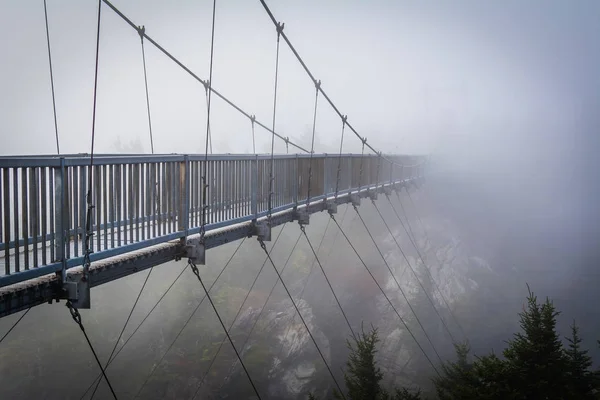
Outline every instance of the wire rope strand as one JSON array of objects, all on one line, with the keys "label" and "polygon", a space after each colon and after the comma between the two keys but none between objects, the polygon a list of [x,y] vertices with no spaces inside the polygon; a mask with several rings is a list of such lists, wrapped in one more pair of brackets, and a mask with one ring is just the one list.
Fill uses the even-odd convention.
[{"label": "wire rope strand", "polygon": [[412,331],[408,326],[397,310],[381,286],[377,281],[372,273],[350,240],[337,221],[334,215],[331,215],[331,217],[334,221],[340,231],[362,264],[365,268],[372,279],[381,292],[384,297],[393,310],[421,351],[434,370],[438,376],[440,376],[439,372],[432,361],[416,338]]},{"label": "wire rope strand", "polygon": [[261,247],[266,254],[268,258],[284,288],[288,296],[301,320],[306,330],[314,344],[316,349],[330,374],[339,392],[343,398],[345,400],[346,398],[343,392],[323,354],[300,312],[287,287],[268,252],[265,244],[263,240],[259,237],[259,242]]},{"label": "wire rope strand", "polygon": [[56,150],[58,155],[60,155],[59,136],[57,122],[57,118],[56,105],[54,84],[51,51],[49,32],[48,16],[47,11],[47,2],[48,1],[44,0],[44,7],[45,23],[47,43],[50,77],[51,88],[53,108],[54,123],[56,143]]}]

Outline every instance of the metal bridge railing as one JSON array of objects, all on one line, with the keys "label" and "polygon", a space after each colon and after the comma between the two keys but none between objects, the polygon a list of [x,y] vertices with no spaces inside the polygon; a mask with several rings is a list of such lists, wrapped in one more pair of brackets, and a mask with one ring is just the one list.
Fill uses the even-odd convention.
[{"label": "metal bridge railing", "polygon": [[[83,261],[86,211],[87,175],[90,167],[87,155],[0,157],[0,257],[5,267],[0,269],[0,287],[80,265]],[[94,233],[92,262],[199,232],[202,212],[202,174],[204,170],[204,155],[174,155],[145,156],[135,155],[95,155],[92,170],[92,197],[95,208],[92,223]],[[268,212],[270,155],[209,155],[207,162],[207,230],[259,218]],[[409,157],[387,157],[387,161],[375,156],[365,156],[362,163],[363,173],[360,179],[361,155],[312,155],[311,201],[333,196],[335,192],[338,166],[340,166],[339,193],[346,193],[374,185],[416,177],[422,174],[422,167]],[[275,174],[272,200],[273,212],[289,209],[307,199],[310,155],[280,155],[274,157]],[[401,167],[402,163],[415,165]]]}]

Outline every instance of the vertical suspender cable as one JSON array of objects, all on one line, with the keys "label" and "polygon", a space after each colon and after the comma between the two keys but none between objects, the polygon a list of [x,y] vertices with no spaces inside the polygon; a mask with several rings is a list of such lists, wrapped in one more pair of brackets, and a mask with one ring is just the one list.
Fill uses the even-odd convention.
[{"label": "vertical suspender cable", "polygon": [[57,154],[60,154],[59,139],[57,124],[57,119],[56,106],[54,84],[53,77],[53,73],[51,52],[49,34],[47,7],[46,0],[44,0],[44,6],[45,22],[47,42],[48,55],[49,63],[50,75],[52,98],[53,106],[54,122],[56,142],[56,148]]},{"label": "vertical suspender cable", "polygon": [[200,230],[200,240],[203,244],[205,236],[206,214],[208,206],[206,203],[208,186],[207,179],[208,155],[209,144],[210,122],[211,100],[212,91],[211,87],[212,83],[213,61],[214,51],[215,16],[216,10],[216,0],[213,0],[212,26],[211,39],[209,79],[205,83],[205,90],[207,90],[207,123],[206,130],[205,153],[205,157],[203,167],[203,175],[202,179],[203,183],[202,214],[202,218]]},{"label": "vertical suspender cable", "polygon": [[[153,138],[152,129],[150,108],[148,86],[146,67],[146,63],[144,45],[144,39],[145,27],[141,26],[138,31],[141,40],[141,44],[143,67],[144,76],[147,111],[149,132],[151,149],[151,153],[154,154]],[[118,345],[121,339],[135,309],[151,275],[154,267],[152,267],[146,276],[127,318],[109,356],[109,357],[105,364],[104,369],[106,369],[112,360]],[[91,398],[92,400],[94,398],[99,386],[102,381],[102,377],[98,381],[92,393]]]},{"label": "vertical suspender cable", "polygon": [[284,23],[277,23],[277,34],[276,57],[274,88],[273,111],[272,122],[272,126],[271,155],[270,175],[269,182],[268,207],[268,213],[267,215],[269,227],[271,223],[272,209],[272,198],[274,187],[274,146],[275,134],[274,136],[275,129],[276,115],[277,95],[278,73],[279,59],[280,37],[284,27]]},{"label": "vertical suspender cable", "polygon": [[143,26],[139,28],[138,32],[140,36],[141,41],[141,45],[143,65],[144,78],[147,109],[148,123],[150,140],[151,148],[151,153],[154,154],[153,136],[152,129],[150,108],[148,87],[147,74],[145,53],[144,40],[145,27]]},{"label": "vertical suspender cable", "polygon": [[251,117],[251,124],[252,136],[253,154],[256,154],[255,139],[255,117],[253,114]]},{"label": "vertical suspender cable", "polygon": [[[90,255],[92,252],[90,245],[93,234],[93,230],[91,226],[91,222],[92,212],[94,207],[92,203],[92,176],[95,132],[97,93],[99,54],[100,27],[101,17],[101,8],[102,0],[98,0],[98,7],[97,30],[94,86],[93,95],[93,105],[92,124],[91,141],[90,164],[88,176],[87,208],[86,225],[85,251],[82,276],[82,280],[89,280]],[[74,321],[78,324],[84,336],[105,379],[114,398],[117,399],[116,394],[96,353],[90,340],[85,330],[79,311],[69,299],[66,304]]]},{"label": "vertical suspender cable", "polygon": [[[208,128],[208,132],[209,150],[211,155],[213,154],[212,141],[212,136],[210,126],[209,124]],[[209,90],[207,85],[205,88],[206,95],[207,107],[208,109],[208,99],[209,93],[208,95]]]},{"label": "vertical suspender cable", "polygon": [[311,192],[312,170],[312,165],[314,150],[314,145],[316,126],[316,122],[318,102],[319,86],[320,88],[321,82],[319,81],[314,81],[315,86],[316,90],[315,95],[315,101],[312,132],[311,148],[309,162],[308,186],[306,204],[307,208],[310,203]]},{"label": "vertical suspender cable", "polygon": [[347,116],[344,115],[342,118],[342,128],[340,144],[340,150],[338,158],[338,166],[337,170],[336,183],[335,194],[334,196],[336,201],[339,193],[339,187],[341,175],[341,165],[343,146],[343,142]]}]

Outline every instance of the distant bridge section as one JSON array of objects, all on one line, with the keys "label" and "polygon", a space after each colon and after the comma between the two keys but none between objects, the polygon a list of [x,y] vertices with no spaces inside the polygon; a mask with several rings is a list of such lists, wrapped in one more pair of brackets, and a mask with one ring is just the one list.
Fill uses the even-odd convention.
[{"label": "distant bridge section", "polygon": [[[0,263],[0,317],[61,297],[65,282],[80,280],[85,244],[88,175],[91,167],[93,215],[90,222],[93,232],[89,286],[93,287],[186,255],[186,238],[199,234],[202,223],[202,206],[206,205],[206,250],[254,234],[256,222],[265,220],[268,213],[269,185],[272,161],[274,172],[271,227],[298,219],[299,211],[309,214],[330,209],[334,205],[357,201],[361,198],[401,187],[422,177],[425,166],[423,157],[407,156],[364,156],[351,154],[275,155],[272,160],[270,155],[208,155],[170,155],[95,155],[92,167],[88,155],[0,157]],[[203,176],[205,169],[208,188],[203,199]],[[313,171],[309,189],[309,165]]]}]

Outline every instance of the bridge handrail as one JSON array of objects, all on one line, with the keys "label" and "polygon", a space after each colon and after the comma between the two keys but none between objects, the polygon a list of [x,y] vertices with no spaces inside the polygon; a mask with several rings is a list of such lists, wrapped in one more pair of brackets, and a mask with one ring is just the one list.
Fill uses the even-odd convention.
[{"label": "bridge handrail", "polygon": [[[61,156],[0,156],[0,257],[4,262],[4,269],[0,271],[0,287],[69,268],[81,262],[83,248],[81,239],[85,231],[85,201],[89,160],[85,153]],[[92,170],[94,215],[92,223],[94,252],[92,261],[98,260],[170,240],[185,237],[199,230],[202,200],[201,177],[205,155],[166,154],[156,155],[133,155],[95,154]],[[272,198],[274,211],[289,209],[306,200],[309,163],[312,163],[311,197],[316,200],[332,196],[339,185],[339,193],[348,193],[376,185],[422,176],[424,166],[421,156],[390,156],[389,161],[374,155],[346,154],[313,154],[312,161],[308,154],[274,155],[275,173]],[[207,196],[209,229],[263,217],[267,211],[270,164],[270,154],[221,154],[208,156],[207,179],[209,186]],[[338,164],[342,167],[339,182],[336,186]]]}]

